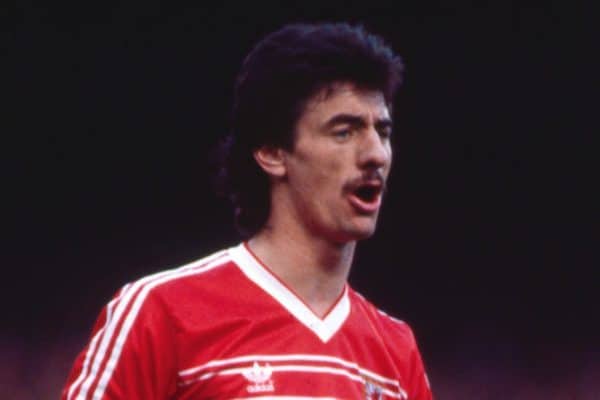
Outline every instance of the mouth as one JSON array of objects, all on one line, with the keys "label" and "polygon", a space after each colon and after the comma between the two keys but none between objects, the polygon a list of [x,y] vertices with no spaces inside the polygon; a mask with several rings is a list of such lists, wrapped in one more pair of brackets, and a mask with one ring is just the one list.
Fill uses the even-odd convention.
[{"label": "mouth", "polygon": [[381,181],[378,180],[374,181],[364,182],[357,185],[349,194],[349,199],[352,206],[361,214],[372,214],[377,212],[381,204],[381,200],[383,191],[383,185]]}]

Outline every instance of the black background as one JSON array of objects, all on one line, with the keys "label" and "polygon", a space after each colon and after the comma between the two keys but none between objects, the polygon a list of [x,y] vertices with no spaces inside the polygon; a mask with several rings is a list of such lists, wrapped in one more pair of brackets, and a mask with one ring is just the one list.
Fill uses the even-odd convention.
[{"label": "black background", "polygon": [[211,186],[213,147],[228,128],[234,78],[245,54],[259,38],[288,22],[334,20],[360,22],[386,39],[406,60],[406,82],[396,102],[395,159],[390,189],[376,236],[359,246],[350,283],[383,309],[410,322],[417,334],[436,394],[441,399],[546,398],[550,392],[591,399],[599,394],[598,247],[600,221],[598,187],[598,50],[591,4],[565,1],[529,2],[397,2],[304,2],[277,6],[252,2],[187,6],[155,1],[57,4],[21,0],[11,14],[2,38],[8,49],[3,97],[7,100],[2,119],[4,259],[2,345],[4,363],[0,368],[9,378],[2,388],[12,399],[56,398],[76,353],[83,345],[100,308],[121,285],[146,274],[182,264],[237,241],[229,206],[216,196]]}]

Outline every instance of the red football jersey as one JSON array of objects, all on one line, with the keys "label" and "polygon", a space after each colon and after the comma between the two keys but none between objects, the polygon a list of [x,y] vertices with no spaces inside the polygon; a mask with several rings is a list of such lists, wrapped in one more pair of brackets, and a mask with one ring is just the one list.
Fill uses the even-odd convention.
[{"label": "red football jersey", "polygon": [[76,360],[62,396],[63,400],[103,399],[152,400],[230,399],[237,398],[287,399],[306,399],[310,398],[430,400],[432,397],[415,339],[408,325],[384,314],[347,286],[336,303],[324,318],[320,318],[254,256],[244,243],[185,266],[146,277],[123,287],[104,309],[95,325],[90,342]]}]

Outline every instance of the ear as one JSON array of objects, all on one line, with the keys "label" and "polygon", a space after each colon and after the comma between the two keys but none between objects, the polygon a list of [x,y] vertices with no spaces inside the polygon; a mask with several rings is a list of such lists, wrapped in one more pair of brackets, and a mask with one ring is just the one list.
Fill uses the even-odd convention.
[{"label": "ear", "polygon": [[285,167],[283,150],[280,148],[272,146],[263,146],[253,152],[253,156],[258,164],[269,176],[282,178],[286,173],[286,167]]}]

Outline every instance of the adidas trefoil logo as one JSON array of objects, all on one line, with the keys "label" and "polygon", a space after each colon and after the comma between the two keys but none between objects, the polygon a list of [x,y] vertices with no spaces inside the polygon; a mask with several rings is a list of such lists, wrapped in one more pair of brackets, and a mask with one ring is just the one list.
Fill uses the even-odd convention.
[{"label": "adidas trefoil logo", "polygon": [[264,366],[260,366],[257,362],[254,362],[253,366],[249,367],[242,371],[243,376],[252,384],[247,385],[247,390],[249,393],[270,392],[274,391],[274,384],[271,378],[272,374],[272,370],[271,366],[267,362]]}]

